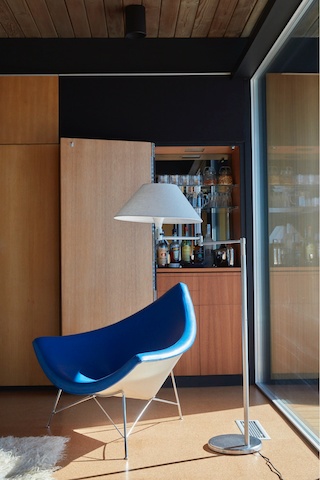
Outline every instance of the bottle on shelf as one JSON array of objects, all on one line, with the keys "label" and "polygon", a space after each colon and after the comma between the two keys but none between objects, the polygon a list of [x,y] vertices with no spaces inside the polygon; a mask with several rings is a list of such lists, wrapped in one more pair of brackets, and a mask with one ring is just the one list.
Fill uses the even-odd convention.
[{"label": "bottle on shelf", "polygon": [[[191,240],[187,239],[183,239],[181,245],[181,260],[183,264],[190,264],[191,262],[192,248],[192,244]],[[189,230],[187,224],[185,227],[185,236],[188,237],[189,235]]]},{"label": "bottle on shelf", "polygon": [[305,248],[305,258],[307,265],[314,265],[316,262],[316,251],[312,233],[312,227],[308,226],[306,235]]},{"label": "bottle on shelf", "polygon": [[298,233],[294,233],[293,242],[293,261],[295,266],[302,266],[304,263],[303,246],[303,242],[302,242]]},{"label": "bottle on shelf", "polygon": [[195,241],[194,250],[194,263],[200,266],[202,266],[204,263],[204,252],[203,237],[201,233],[197,233],[196,236],[199,238]]},{"label": "bottle on shelf", "polygon": [[[173,239],[170,244],[169,250],[170,252],[170,266],[172,267],[176,267],[180,266],[181,255],[180,248],[180,243],[178,239]],[[177,229],[173,227],[172,234],[175,237],[177,237]]]},{"label": "bottle on shelf", "polygon": [[159,239],[157,243],[157,263],[158,267],[162,268],[167,266],[168,264],[168,255],[169,249],[167,241],[164,238],[164,233],[162,229],[159,234]]},{"label": "bottle on shelf", "polygon": [[295,261],[294,256],[294,234],[293,230],[292,225],[288,223],[286,226],[283,240],[284,246],[284,254],[283,263],[287,266],[291,266],[293,265]]},{"label": "bottle on shelf", "polygon": [[218,248],[214,250],[214,265],[217,267],[225,267],[229,266],[228,263],[228,250],[226,246],[227,245],[221,244],[222,245]]},{"label": "bottle on shelf", "polygon": [[234,267],[235,265],[235,251],[232,245],[228,245],[227,248],[227,263],[228,267]]},{"label": "bottle on shelf", "polygon": [[283,265],[283,246],[281,241],[277,239],[274,239],[272,244],[271,255],[271,261],[273,266],[276,266]]},{"label": "bottle on shelf", "polygon": [[212,267],[213,265],[213,247],[212,243],[213,241],[211,235],[211,224],[207,224],[207,227],[206,234],[203,241],[204,257],[204,265],[207,267]]}]

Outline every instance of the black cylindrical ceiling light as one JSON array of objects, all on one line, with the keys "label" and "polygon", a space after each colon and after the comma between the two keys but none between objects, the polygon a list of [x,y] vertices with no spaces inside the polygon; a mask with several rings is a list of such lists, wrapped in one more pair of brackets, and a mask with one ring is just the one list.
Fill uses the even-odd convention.
[{"label": "black cylindrical ceiling light", "polygon": [[126,27],[126,31],[125,36],[130,39],[142,38],[146,36],[145,6],[141,5],[130,5],[125,8]]}]

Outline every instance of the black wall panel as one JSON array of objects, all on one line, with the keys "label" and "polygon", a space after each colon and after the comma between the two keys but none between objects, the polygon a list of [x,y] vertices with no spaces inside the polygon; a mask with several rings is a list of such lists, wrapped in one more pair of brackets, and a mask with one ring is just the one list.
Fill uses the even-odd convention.
[{"label": "black wall panel", "polygon": [[232,79],[228,76],[121,76],[111,77],[105,76],[75,77],[61,76],[60,81],[60,137],[78,137],[151,141],[158,145],[201,144],[228,144],[244,142],[249,128],[249,81],[240,78]]}]

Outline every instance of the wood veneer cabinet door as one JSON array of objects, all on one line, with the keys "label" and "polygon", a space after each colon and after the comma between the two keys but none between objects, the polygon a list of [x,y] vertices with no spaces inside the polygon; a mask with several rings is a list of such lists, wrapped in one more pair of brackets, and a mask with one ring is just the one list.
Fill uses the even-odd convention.
[{"label": "wood veneer cabinet door", "polygon": [[161,272],[157,276],[158,297],[178,282],[183,282],[187,284],[195,307],[198,329],[195,344],[181,359],[174,370],[177,375],[231,375],[242,374],[241,323],[241,270],[235,271],[217,271],[210,273],[169,273]]},{"label": "wood veneer cabinet door", "polygon": [[200,344],[201,354],[200,358],[201,366],[201,375],[230,375],[241,374],[242,369],[241,364],[241,305],[231,305],[220,304],[216,305],[205,305],[200,307],[201,328],[200,333]]},{"label": "wood veneer cabinet door", "polygon": [[101,140],[71,139],[62,138],[61,143],[61,258],[62,300],[62,334],[68,334],[89,330],[114,323],[139,310],[153,301],[153,250],[151,225],[113,220],[114,216],[140,186],[151,181],[151,164],[153,147],[151,143]]},{"label": "wood veneer cabinet door", "polygon": [[280,269],[273,269],[270,273],[270,295],[272,299],[271,312],[271,375],[273,379],[290,378],[317,378],[319,369],[319,310],[318,306],[319,298],[319,268],[299,269]]},{"label": "wood veneer cabinet door", "polygon": [[194,305],[195,313],[197,321],[197,335],[193,345],[188,351],[184,353],[179,361],[176,365],[174,369],[175,375],[187,376],[192,375],[200,375],[200,350],[199,343],[200,345],[199,326],[199,321],[198,321],[200,314],[200,308],[198,305]]},{"label": "wood veneer cabinet door", "polygon": [[59,216],[59,145],[0,145],[0,285],[0,337],[1,341],[0,356],[0,385],[15,386],[49,384],[38,364],[32,346],[33,339],[38,336],[49,335],[56,335],[60,333],[60,269],[59,234],[60,227]]},{"label": "wood veneer cabinet door", "polygon": [[0,78],[0,144],[59,144],[58,125],[58,108],[59,104],[58,85],[59,80],[57,76],[5,76]]},{"label": "wood veneer cabinet door", "polygon": [[197,322],[197,335],[193,345],[181,358],[175,367],[174,370],[175,375],[187,376],[188,375],[200,375],[200,332],[199,334],[200,327],[199,318],[200,314],[199,301],[199,284],[197,275],[169,274],[159,274],[157,277],[157,292],[159,297],[179,282],[185,283],[188,287],[195,311]]},{"label": "wood veneer cabinet door", "polygon": [[200,341],[201,357],[200,355],[201,367],[201,375],[228,375],[241,374],[242,370],[241,343],[241,275],[240,271],[235,272],[230,271],[226,272],[220,272],[210,275],[203,275],[199,283],[200,291],[200,316],[201,320]]}]

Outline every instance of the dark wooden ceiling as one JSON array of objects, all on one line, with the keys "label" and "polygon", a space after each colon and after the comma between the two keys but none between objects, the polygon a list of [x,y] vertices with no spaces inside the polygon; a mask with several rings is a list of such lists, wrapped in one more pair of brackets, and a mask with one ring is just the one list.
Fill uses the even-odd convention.
[{"label": "dark wooden ceiling", "polygon": [[[251,77],[303,0],[0,0],[0,74],[37,73],[81,74],[146,73],[191,73],[196,72],[229,73],[234,77]],[[125,40],[125,7],[136,4],[144,6],[146,19],[146,41]],[[314,42],[310,45],[311,37],[319,37],[319,0],[314,0],[303,21],[293,36],[304,37],[304,48],[313,52],[317,49]],[[318,69],[315,64],[312,71]]]},{"label": "dark wooden ceiling", "polygon": [[141,4],[145,6],[147,38],[218,38],[227,37],[232,38],[249,37],[253,29],[268,3],[272,3],[272,0],[0,0],[0,38],[123,38],[125,34],[125,7],[132,4]]}]

